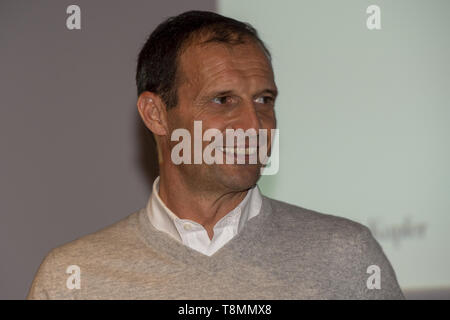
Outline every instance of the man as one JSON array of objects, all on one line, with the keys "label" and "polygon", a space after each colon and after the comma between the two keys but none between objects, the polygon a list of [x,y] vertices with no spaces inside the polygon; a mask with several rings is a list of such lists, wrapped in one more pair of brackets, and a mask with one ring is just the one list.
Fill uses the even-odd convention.
[{"label": "man", "polygon": [[[262,196],[256,184],[264,162],[260,159],[257,163],[199,162],[192,163],[178,162],[180,156],[187,160],[196,147],[191,144],[181,152],[173,152],[179,142],[171,137],[181,129],[195,137],[195,123],[201,123],[203,130],[213,129],[226,135],[227,129],[269,133],[265,144],[270,151],[272,131],[276,126],[274,107],[277,91],[269,52],[252,27],[244,23],[209,12],[191,11],[169,19],[160,25],[150,36],[139,55],[137,71],[138,111],[148,129],[155,135],[161,175],[154,182],[152,194],[146,207],[114,225],[52,250],[45,258],[32,285],[28,298],[33,299],[304,299],[402,299],[403,295],[398,285],[394,271],[379,245],[366,227],[346,219],[316,212]],[[255,150],[246,141],[230,148],[227,141],[224,147],[214,148],[215,160],[235,159],[244,153],[246,161]],[[207,141],[202,140],[199,151],[203,156],[207,146]],[[68,268],[73,275],[65,273]]]}]

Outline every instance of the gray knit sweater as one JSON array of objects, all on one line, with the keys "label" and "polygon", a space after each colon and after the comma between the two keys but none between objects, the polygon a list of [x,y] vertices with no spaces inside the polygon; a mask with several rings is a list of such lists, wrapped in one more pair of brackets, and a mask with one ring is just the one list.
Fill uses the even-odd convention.
[{"label": "gray knit sweater", "polygon": [[[208,257],[178,242],[152,226],[144,209],[134,213],[113,225],[52,250],[46,256],[37,273],[27,299],[403,299],[394,271],[381,248],[368,229],[362,225],[344,218],[323,214],[264,197],[260,215],[249,220],[243,230],[214,254]],[[368,289],[367,281],[371,274],[367,273],[367,268],[372,265],[379,266],[380,288]],[[66,284],[74,279],[65,271],[71,264],[79,267],[79,289]]]}]

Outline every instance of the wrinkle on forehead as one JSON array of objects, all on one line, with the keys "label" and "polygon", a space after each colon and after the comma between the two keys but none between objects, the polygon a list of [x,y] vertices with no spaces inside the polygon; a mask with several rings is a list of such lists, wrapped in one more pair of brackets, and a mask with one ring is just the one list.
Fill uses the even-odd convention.
[{"label": "wrinkle on forehead", "polygon": [[265,80],[273,81],[273,70],[270,62],[260,46],[254,42],[247,42],[243,44],[231,45],[220,43],[206,43],[193,45],[182,54],[180,61],[180,69],[182,76],[182,83],[192,89],[200,90],[205,87],[207,87],[220,80],[224,85],[228,82],[230,84],[240,78],[261,78]]}]

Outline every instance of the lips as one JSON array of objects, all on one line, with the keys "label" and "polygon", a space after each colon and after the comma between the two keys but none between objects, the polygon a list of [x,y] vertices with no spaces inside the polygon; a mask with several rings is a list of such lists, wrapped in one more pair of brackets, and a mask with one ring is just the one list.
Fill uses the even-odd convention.
[{"label": "lips", "polygon": [[218,147],[219,150],[224,153],[234,155],[251,155],[256,153],[257,152],[257,148],[255,147]]}]

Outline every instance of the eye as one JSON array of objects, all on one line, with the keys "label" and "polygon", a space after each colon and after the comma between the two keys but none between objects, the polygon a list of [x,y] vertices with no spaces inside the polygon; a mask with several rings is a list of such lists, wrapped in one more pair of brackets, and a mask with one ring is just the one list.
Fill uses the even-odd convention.
[{"label": "eye", "polygon": [[226,104],[230,104],[234,102],[234,100],[232,96],[220,96],[212,99],[212,102],[218,104],[222,105]]},{"label": "eye", "polygon": [[262,96],[255,99],[256,104],[257,103],[264,104],[273,104],[274,102],[274,98],[271,96]]}]

